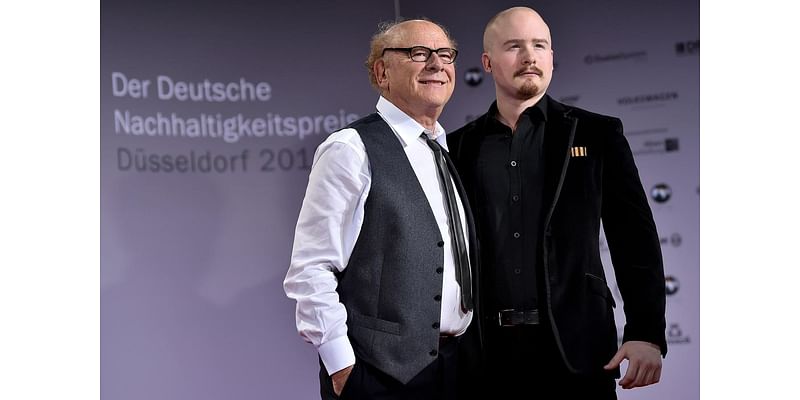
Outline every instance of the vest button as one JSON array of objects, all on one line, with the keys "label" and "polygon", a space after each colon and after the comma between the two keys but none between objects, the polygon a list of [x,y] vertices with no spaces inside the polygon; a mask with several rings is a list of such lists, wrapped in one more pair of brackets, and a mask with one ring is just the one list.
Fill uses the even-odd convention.
[{"label": "vest button", "polygon": [[434,349],[429,352],[430,357],[431,356],[436,356],[438,355],[438,351]]},{"label": "vest button", "polygon": [[438,295],[438,294],[434,296],[434,300],[438,302],[441,301],[441,297],[442,299],[441,295]]},{"label": "vest button", "polygon": [[440,267],[436,269],[436,273],[441,274],[443,273],[443,269],[444,268]]},{"label": "vest button", "polygon": [[439,241],[437,244],[438,247],[443,247],[444,243],[444,241]]},{"label": "vest button", "polygon": [[438,329],[440,326],[439,322],[435,322],[432,324],[432,328],[434,329]]}]

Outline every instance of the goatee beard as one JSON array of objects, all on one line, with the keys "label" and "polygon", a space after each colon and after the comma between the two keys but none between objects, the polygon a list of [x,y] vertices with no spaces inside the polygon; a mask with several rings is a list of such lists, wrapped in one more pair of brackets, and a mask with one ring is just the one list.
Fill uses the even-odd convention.
[{"label": "goatee beard", "polygon": [[539,89],[534,83],[530,82],[525,82],[517,91],[517,98],[521,100],[525,100],[530,99],[534,97],[539,94]]}]

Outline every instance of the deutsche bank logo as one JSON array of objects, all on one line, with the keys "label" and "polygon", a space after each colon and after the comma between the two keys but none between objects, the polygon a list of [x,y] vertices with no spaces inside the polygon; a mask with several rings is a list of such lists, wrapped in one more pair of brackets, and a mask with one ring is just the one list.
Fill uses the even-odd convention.
[{"label": "deutsche bank logo", "polygon": [[666,138],[664,142],[665,147],[665,151],[668,152],[678,151],[679,149],[679,138]]},{"label": "deutsche bank logo", "polygon": [[667,184],[663,183],[656,184],[651,190],[651,195],[654,200],[658,203],[665,203],[671,198],[672,192],[671,188]]},{"label": "deutsche bank logo", "polygon": [[483,79],[483,73],[481,69],[477,67],[472,67],[474,68],[470,68],[465,72],[464,77],[465,82],[470,86],[474,87],[480,85]]}]

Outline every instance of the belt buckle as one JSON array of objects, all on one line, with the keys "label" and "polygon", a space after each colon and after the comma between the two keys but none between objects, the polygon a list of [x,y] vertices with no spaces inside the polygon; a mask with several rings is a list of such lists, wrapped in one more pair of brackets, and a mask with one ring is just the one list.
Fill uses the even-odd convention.
[{"label": "belt buckle", "polygon": [[[538,310],[518,311],[514,309],[506,309],[498,311],[498,327],[511,327],[521,325],[539,325],[539,317]],[[503,318],[505,314],[506,318]]]},{"label": "belt buckle", "polygon": [[501,327],[505,327],[514,326],[513,321],[509,321],[509,324],[504,324],[503,319],[503,313],[506,312],[512,312],[515,310],[513,309],[505,309],[503,310],[499,310],[498,313],[498,326]]},{"label": "belt buckle", "polygon": [[526,325],[537,325],[540,323],[539,314],[538,310],[532,310],[524,312],[523,318],[524,322],[522,322]]}]

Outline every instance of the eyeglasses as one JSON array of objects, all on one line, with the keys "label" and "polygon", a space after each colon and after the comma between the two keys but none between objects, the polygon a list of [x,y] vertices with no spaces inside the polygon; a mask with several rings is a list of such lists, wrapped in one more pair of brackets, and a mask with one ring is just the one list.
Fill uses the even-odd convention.
[{"label": "eyeglasses", "polygon": [[452,64],[456,59],[458,52],[456,49],[450,48],[431,49],[423,46],[415,46],[408,48],[385,48],[382,53],[382,57],[386,51],[394,51],[405,52],[410,57],[412,61],[419,62],[427,62],[431,55],[434,51],[444,64]]}]

